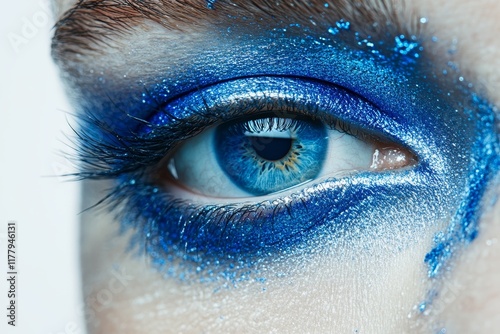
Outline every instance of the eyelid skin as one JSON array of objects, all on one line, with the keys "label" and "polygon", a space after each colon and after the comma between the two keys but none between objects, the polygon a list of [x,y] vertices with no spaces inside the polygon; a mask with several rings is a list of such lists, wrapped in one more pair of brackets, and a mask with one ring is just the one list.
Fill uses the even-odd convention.
[{"label": "eyelid skin", "polygon": [[[412,41],[405,47],[398,35],[398,42],[392,36],[379,42],[356,36],[349,39],[341,34],[332,36],[326,29],[324,35],[300,35],[301,28],[292,26],[286,29],[248,36],[230,32],[217,32],[208,44],[205,36],[195,36],[195,40],[186,45],[176,44],[165,50],[159,44],[150,58],[141,52],[141,47],[129,52],[126,75],[116,77],[118,69],[109,73],[90,70],[90,74],[77,80],[91,80],[91,86],[82,82],[74,92],[78,97],[82,110],[91,110],[116,131],[128,134],[137,124],[129,116],[146,119],[160,106],[186,93],[229,80],[253,76],[275,76],[300,77],[328,82],[358,94],[394,117],[413,119],[417,117],[430,117],[417,110],[429,109],[456,109],[447,104],[445,96],[433,96],[428,90],[440,90],[444,80],[437,76],[432,88],[421,85],[415,73],[423,77],[436,75],[429,72],[429,66],[423,66],[429,59],[416,62],[416,55],[423,56],[419,46]],[[392,49],[403,48],[402,54]],[[172,57],[172,48],[179,57]],[[386,96],[393,96],[393,99],[381,99]],[[138,76],[143,70],[147,71],[142,76]],[[84,66],[78,71],[87,71]],[[163,56],[156,58],[157,53]]]}]

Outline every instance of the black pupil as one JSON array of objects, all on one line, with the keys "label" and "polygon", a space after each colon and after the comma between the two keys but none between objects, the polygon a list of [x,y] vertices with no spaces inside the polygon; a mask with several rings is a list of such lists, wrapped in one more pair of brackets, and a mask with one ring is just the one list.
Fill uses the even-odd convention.
[{"label": "black pupil", "polygon": [[253,148],[257,154],[265,160],[274,161],[280,160],[286,156],[290,150],[292,146],[293,139],[291,138],[262,137],[253,136],[249,136],[250,141]]}]

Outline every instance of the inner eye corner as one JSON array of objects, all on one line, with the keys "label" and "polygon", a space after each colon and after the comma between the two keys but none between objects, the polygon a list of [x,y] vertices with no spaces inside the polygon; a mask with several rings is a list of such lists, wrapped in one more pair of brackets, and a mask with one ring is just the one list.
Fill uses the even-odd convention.
[{"label": "inner eye corner", "polygon": [[[407,169],[417,166],[420,160],[417,153],[416,153],[407,145],[396,138],[392,138],[357,125],[349,125],[349,123],[339,119],[336,126],[339,130],[357,138],[373,146],[373,152],[372,161],[369,167],[368,171],[373,171],[380,172],[392,170],[394,171],[398,170]],[[347,125],[347,129],[343,127]]]},{"label": "inner eye corner", "polygon": [[372,158],[372,162],[370,166],[370,170],[379,172],[393,170],[391,171],[400,170],[404,170],[415,167],[419,164],[419,160],[418,155],[405,145],[392,141],[379,141],[375,141],[373,157]]}]

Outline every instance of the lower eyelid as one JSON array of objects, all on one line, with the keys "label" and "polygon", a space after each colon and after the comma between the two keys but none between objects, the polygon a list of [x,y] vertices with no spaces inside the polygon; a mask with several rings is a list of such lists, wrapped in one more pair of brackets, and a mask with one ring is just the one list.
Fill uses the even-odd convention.
[{"label": "lower eyelid", "polygon": [[[222,200],[215,205],[212,200],[194,196],[185,189],[162,183],[165,188],[161,187],[156,179],[152,185],[151,180],[143,177],[143,172],[126,174],[120,181],[112,197],[114,201],[123,203],[124,210],[121,214],[123,224],[138,228],[147,245],[157,245],[152,252],[162,259],[169,254],[191,254],[198,256],[256,253],[262,250],[269,250],[292,246],[304,238],[312,237],[312,231],[327,223],[334,229],[348,228],[338,217],[351,217],[349,225],[361,219],[360,213],[368,214],[376,201],[381,205],[396,205],[394,198],[416,195],[420,185],[425,185],[427,176],[424,165],[402,170],[376,172],[368,171],[357,172],[338,178],[326,178],[264,198]],[[165,120],[173,120],[165,114],[177,117],[182,122],[181,115],[187,113],[204,121],[207,116],[219,110],[217,117],[234,117],[235,111],[230,109],[226,115],[216,107],[221,105],[232,108],[254,102],[253,112],[269,106],[269,99],[262,105],[255,106],[255,94],[249,99],[247,93],[264,86],[278,102],[302,96],[322,97],[318,101],[307,99],[306,103],[314,106],[313,111],[329,110],[344,121],[350,121],[359,127],[366,125],[370,134],[379,134],[392,140],[398,145],[412,137],[417,131],[408,125],[398,123],[367,102],[335,86],[295,78],[258,77],[227,82],[203,91],[198,91],[166,106],[164,111],[152,117],[150,131],[143,131],[144,140],[152,139],[154,149],[165,134],[171,148],[177,139],[169,132],[172,128]],[[240,99],[236,101],[224,101],[224,95],[230,87],[237,87]],[[431,199],[433,193],[423,186]],[[374,170],[384,167],[382,163],[375,166]],[[360,226],[368,222],[359,221]],[[286,95],[282,87],[287,87]],[[145,157],[149,154],[141,152]]]},{"label": "lower eyelid", "polygon": [[[342,176],[331,177],[333,176],[325,176],[316,180],[305,182],[296,186],[268,195],[256,196],[245,194],[240,197],[211,197],[193,193],[191,189],[186,188],[181,185],[173,185],[169,183],[156,182],[149,186],[156,187],[158,192],[164,192],[165,195],[172,200],[188,203],[194,206],[201,206],[206,205],[216,207],[221,207],[228,206],[232,208],[241,208],[245,206],[253,206],[257,207],[267,203],[271,203],[275,201],[286,203],[292,201],[291,198],[296,196],[300,198],[304,194],[311,194],[315,193],[324,186],[334,183],[341,184],[345,187],[349,185],[351,181],[358,182],[356,178],[359,175],[366,177],[366,173],[372,173],[365,171],[352,171],[344,173]],[[385,172],[389,178],[397,177],[399,173],[405,173],[406,169],[400,172],[388,170]]]},{"label": "lower eyelid", "polygon": [[[165,194],[155,186],[138,183],[128,184],[132,189],[123,188],[127,209],[123,221],[138,224],[137,218],[145,219],[141,224],[144,233],[149,235],[148,239],[161,238],[165,244],[165,252],[174,251],[180,241],[189,250],[187,254],[209,256],[253,254],[260,251],[273,252],[294,245],[301,239],[314,237],[313,231],[327,223],[339,233],[346,227],[341,224],[336,229],[337,219],[342,215],[344,221],[359,220],[358,230],[364,225],[371,226],[370,221],[356,218],[362,211],[367,215],[370,211],[366,206],[372,206],[375,192],[380,203],[390,201],[391,205],[395,205],[395,200],[401,194],[400,201],[409,196],[428,193],[421,175],[417,176],[418,171],[410,170],[396,173],[392,172],[385,173],[374,179],[372,175],[362,173],[355,176],[338,179],[328,179],[283,196],[259,202],[248,202],[217,205],[199,203],[194,205],[192,200],[184,200],[172,194]],[[152,205],[156,206],[155,213],[151,217],[148,208]],[[417,184],[408,180],[420,180]],[[130,196],[131,191],[138,195]],[[420,190],[418,184],[424,187]],[[421,201],[427,201],[424,196]],[[134,188],[140,189],[138,193]]]}]

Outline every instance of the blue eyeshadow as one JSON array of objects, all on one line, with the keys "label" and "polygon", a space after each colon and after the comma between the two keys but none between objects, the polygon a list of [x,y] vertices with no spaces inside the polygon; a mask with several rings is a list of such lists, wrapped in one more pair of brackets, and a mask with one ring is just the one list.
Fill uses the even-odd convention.
[{"label": "blue eyeshadow", "polygon": [[[422,150],[421,165],[417,170],[376,175],[366,173],[339,179],[332,179],[285,198],[259,202],[253,205],[212,206],[198,209],[192,204],[188,210],[183,206],[179,209],[171,205],[171,201],[157,201],[168,205],[156,209],[152,218],[157,219],[156,210],[166,212],[159,217],[168,217],[166,221],[144,224],[147,228],[154,226],[163,232],[157,235],[162,238],[163,248],[166,252],[176,245],[183,245],[185,251],[192,249],[196,253],[218,257],[247,257],[253,262],[252,255],[274,254],[299,243],[325,224],[331,225],[328,230],[347,229],[349,224],[362,228],[371,224],[365,215],[370,215],[374,206],[394,207],[395,203],[424,191],[430,193],[425,198],[433,198],[438,190],[413,184],[407,180],[429,178],[428,183],[433,181],[425,155],[426,147],[415,147],[417,154]],[[206,107],[205,113],[219,112],[218,118],[232,118],[248,109],[259,109],[259,103],[266,106],[272,105],[268,99],[253,101],[242,99],[227,105],[226,96],[249,96],[260,87],[259,94],[270,96],[286,87],[286,94],[280,100],[293,100],[286,105],[320,118],[320,112],[330,112],[345,121],[382,134],[402,143],[409,141],[412,129],[394,121],[365,100],[332,85],[294,78],[258,77],[226,82],[186,96],[172,102],[162,111],[155,114],[151,121],[156,126],[144,128],[149,135],[191,112],[202,115],[199,111]],[[144,202],[130,204],[131,207],[144,208],[154,195],[150,193],[136,199]],[[212,217],[223,224],[205,224]],[[394,214],[401,215],[398,220],[403,221],[402,216],[409,214],[393,210]],[[373,193],[379,194],[382,204],[373,199]],[[134,183],[135,188],[144,189],[146,185]],[[429,206],[426,199],[422,199],[422,205]],[[232,218],[223,218],[225,213]],[[155,191],[155,185],[149,191]]]},{"label": "blue eyeshadow", "polygon": [[[143,248],[160,267],[167,267],[181,259],[180,269],[168,268],[178,276],[190,268],[205,277],[219,274],[236,279],[239,271],[254,267],[264,259],[297,249],[307,251],[304,246],[313,238],[346,238],[354,244],[357,238],[349,231],[355,227],[359,234],[373,234],[382,228],[399,230],[401,237],[397,242],[402,249],[409,240],[419,240],[422,230],[439,229],[433,248],[422,261],[427,265],[429,278],[438,278],[456,250],[477,237],[481,198],[499,170],[499,147],[493,108],[462,84],[442,75],[442,69],[431,62],[416,38],[397,34],[376,40],[353,31],[348,22],[339,21],[321,33],[313,33],[298,25],[247,35],[235,29],[223,30],[205,45],[200,46],[200,54],[191,54],[179,68],[153,79],[156,83],[117,88],[106,93],[111,99],[88,100],[86,109],[107,114],[113,135],[101,134],[103,141],[110,140],[116,148],[115,138],[122,135],[128,144],[148,140],[156,145],[143,146],[145,153],[162,146],[158,138],[164,138],[164,149],[149,155],[122,154],[118,160],[112,156],[102,164],[122,173],[112,198],[127,204],[129,210],[122,214],[122,225],[140,229],[134,241]],[[287,93],[295,99],[317,103],[317,96],[328,96],[346,103],[334,108],[326,106],[319,108],[328,111],[358,127],[366,128],[409,148],[418,157],[418,164],[411,169],[378,173],[359,173],[342,178],[332,178],[306,188],[287,198],[244,205],[215,205],[202,207],[174,198],[131,167],[147,166],[160,159],[182,139],[195,135],[199,125],[238,116],[234,95],[257,95],[262,92]],[[131,121],[131,116],[149,121],[146,125]],[[451,222],[448,226],[437,226],[439,220]],[[373,214],[382,209],[386,212],[383,216]],[[254,98],[252,103],[263,103],[261,98]],[[415,206],[421,210],[416,218]],[[122,109],[128,110],[125,118]]]}]

